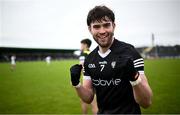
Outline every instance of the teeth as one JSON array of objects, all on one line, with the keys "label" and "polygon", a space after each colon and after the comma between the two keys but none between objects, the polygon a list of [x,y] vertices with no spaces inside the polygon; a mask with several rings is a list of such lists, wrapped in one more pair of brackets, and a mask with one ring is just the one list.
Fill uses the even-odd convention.
[{"label": "teeth", "polygon": [[107,33],[105,36],[105,34],[103,35],[102,35],[97,36],[101,39],[107,38],[108,37]]}]

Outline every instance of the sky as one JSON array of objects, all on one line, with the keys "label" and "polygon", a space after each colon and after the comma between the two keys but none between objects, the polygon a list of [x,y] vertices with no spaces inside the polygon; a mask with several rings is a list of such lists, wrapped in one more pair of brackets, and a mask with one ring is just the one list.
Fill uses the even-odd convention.
[{"label": "sky", "polygon": [[44,48],[67,49],[80,49],[80,41],[85,38],[90,38],[93,42],[92,49],[97,46],[88,30],[86,23],[87,14],[90,9],[97,5],[105,5],[113,10],[115,14],[115,21],[116,25],[115,34],[115,38],[122,41],[129,43],[137,47],[148,46],[150,47],[152,45],[151,38],[153,32],[155,38],[154,45],[180,45],[180,0],[0,0],[0,47],[12,47],[35,48]]}]

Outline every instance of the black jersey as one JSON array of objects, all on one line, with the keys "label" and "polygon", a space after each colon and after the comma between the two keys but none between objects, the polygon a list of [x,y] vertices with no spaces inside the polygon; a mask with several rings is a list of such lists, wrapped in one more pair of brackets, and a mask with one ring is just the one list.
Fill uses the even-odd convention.
[{"label": "black jersey", "polygon": [[142,58],[132,45],[119,41],[116,39],[114,39],[113,43],[109,50],[108,50],[106,55],[104,56],[99,53],[99,49],[98,47],[94,50],[86,57],[84,65],[84,76],[89,77],[91,79],[96,92],[97,100],[99,111],[98,113],[103,114],[112,114],[117,113],[119,114],[124,113],[132,114],[134,113],[139,114],[141,113],[140,108],[140,106],[136,103],[133,94],[132,86],[127,78],[125,67],[127,66],[126,63],[129,58],[133,59],[135,69],[141,73],[139,74],[143,74],[144,70],[144,63]]}]

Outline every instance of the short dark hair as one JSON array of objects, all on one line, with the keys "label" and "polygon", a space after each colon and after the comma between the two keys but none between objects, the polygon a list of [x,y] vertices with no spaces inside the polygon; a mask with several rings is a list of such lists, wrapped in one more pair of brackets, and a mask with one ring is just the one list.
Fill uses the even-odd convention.
[{"label": "short dark hair", "polygon": [[82,42],[80,43],[87,44],[88,48],[90,48],[91,44],[92,43],[90,39],[87,38],[80,41]]},{"label": "short dark hair", "polygon": [[113,11],[109,8],[103,5],[101,6],[96,6],[92,9],[89,11],[87,18],[87,24],[89,27],[91,23],[97,21],[101,21],[102,19],[105,20],[107,19],[104,17],[108,17],[113,23],[115,20],[115,16]]}]

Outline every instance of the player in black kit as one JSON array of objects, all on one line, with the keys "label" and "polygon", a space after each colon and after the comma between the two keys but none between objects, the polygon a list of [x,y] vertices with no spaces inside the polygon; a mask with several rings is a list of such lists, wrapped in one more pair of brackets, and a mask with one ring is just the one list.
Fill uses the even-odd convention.
[{"label": "player in black kit", "polygon": [[111,9],[105,6],[97,6],[89,11],[87,18],[87,23],[89,30],[92,35],[94,39],[98,44],[98,47],[93,50],[86,58],[84,64],[84,74],[86,85],[80,85],[80,74],[82,66],[77,64],[72,66],[70,69],[71,75],[71,81],[77,92],[77,93],[82,100],[87,103],[91,103],[94,97],[94,94],[96,94],[98,107],[99,109],[98,114],[141,114],[140,106],[147,109],[151,104],[152,92],[145,74],[144,71],[144,63],[143,59],[140,55],[135,49],[132,45],[119,41],[114,38],[115,18],[114,14]]}]

